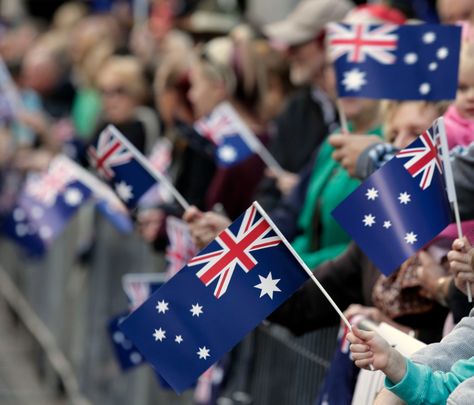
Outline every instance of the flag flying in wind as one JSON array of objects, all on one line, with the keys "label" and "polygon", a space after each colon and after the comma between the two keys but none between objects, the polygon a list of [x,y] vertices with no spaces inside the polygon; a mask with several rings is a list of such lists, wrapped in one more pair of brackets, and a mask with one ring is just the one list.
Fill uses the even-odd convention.
[{"label": "flag flying in wind", "polygon": [[180,271],[125,320],[119,327],[176,392],[181,392],[187,388],[205,371],[218,360],[290,296],[308,278],[287,241],[280,238],[279,232],[258,203],[254,204],[204,249],[200,252]]},{"label": "flag flying in wind", "polygon": [[55,158],[46,172],[39,174],[32,174],[28,178],[14,208],[9,216],[3,221],[2,230],[4,234],[12,239],[34,255],[44,254],[48,248],[61,233],[69,221],[82,205],[88,200],[92,193],[91,189],[82,179],[83,168],[79,166],[65,156],[60,155]]},{"label": "flag flying in wind", "polygon": [[98,139],[97,145],[89,148],[89,158],[92,166],[104,179],[108,181],[117,194],[129,209],[134,209],[140,199],[157,181],[151,173],[151,168],[145,157],[113,126],[109,125],[103,130]]},{"label": "flag flying in wind", "polygon": [[234,109],[227,101],[218,105],[209,116],[201,119],[195,123],[194,127],[199,134],[216,145],[216,159],[219,165],[230,166],[239,163],[260,150],[261,144],[255,135],[242,120]]},{"label": "flag flying in wind", "polygon": [[402,150],[391,160],[367,179],[334,210],[332,214],[338,222],[385,275],[390,275],[402,263],[438,235],[451,221],[451,210],[443,174],[444,168],[441,158],[439,119],[434,124],[406,148]]},{"label": "flag flying in wind", "polygon": [[336,70],[338,93],[340,97],[357,97],[408,100],[445,100],[454,99],[456,95],[461,35],[461,28],[457,26],[424,24],[416,25],[377,25],[330,23],[328,27],[328,40],[330,55]]}]

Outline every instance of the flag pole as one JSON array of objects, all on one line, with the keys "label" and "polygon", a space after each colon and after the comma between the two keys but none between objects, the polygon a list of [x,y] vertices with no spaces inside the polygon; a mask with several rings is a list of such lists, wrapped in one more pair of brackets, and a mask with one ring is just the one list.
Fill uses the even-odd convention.
[{"label": "flag pole", "polygon": [[340,123],[343,134],[349,134],[350,132],[349,130],[347,118],[344,111],[342,103],[340,98],[338,98],[337,101],[337,106],[339,118]]},{"label": "flag pole", "polygon": [[153,178],[167,187],[173,196],[180,205],[185,211],[190,207],[190,205],[181,194],[162,173],[155,169],[143,155],[143,154],[138,151],[134,145],[130,143],[121,132],[113,125],[109,125],[107,128],[129,149],[140,163],[148,172]]},{"label": "flag pole", "polygon": [[293,255],[298,262],[311,279],[317,286],[326,298],[336,311],[346,326],[352,331],[352,327],[348,320],[340,309],[318,280],[313,273],[306,264],[297,253],[268,215],[258,202],[254,201],[253,205],[255,206],[260,213],[271,226],[273,230],[283,242],[288,249]]},{"label": "flag pole", "polygon": [[[454,211],[458,237],[462,240],[463,235],[460,217],[459,209],[452,171],[451,163],[449,157],[449,151],[445,129],[444,118],[442,117],[437,119],[437,123],[440,135],[442,155],[444,170],[444,174],[446,182],[448,198]],[[469,303],[472,303],[472,293],[470,283],[466,280],[466,288]]]}]

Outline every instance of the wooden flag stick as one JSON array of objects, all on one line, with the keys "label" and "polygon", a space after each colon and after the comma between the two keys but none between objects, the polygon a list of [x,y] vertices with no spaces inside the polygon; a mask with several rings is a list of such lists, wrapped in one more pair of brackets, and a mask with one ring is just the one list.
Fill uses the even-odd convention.
[{"label": "wooden flag stick", "polygon": [[[449,151],[445,129],[444,122],[444,117],[437,118],[438,131],[440,135],[442,155],[444,170],[444,176],[445,176],[448,198],[452,206],[454,212],[458,235],[461,240],[463,235],[457,198],[454,182],[450,159],[449,158]],[[468,299],[468,302],[472,303],[472,293],[470,283],[466,281],[466,287]]]},{"label": "wooden flag stick", "polygon": [[115,126],[109,125],[107,128],[131,151],[135,157],[140,163],[148,172],[152,177],[160,183],[167,187],[173,196],[185,211],[190,207],[190,205],[181,194],[164,175],[153,167],[145,157],[145,156],[136,149]]},{"label": "wooden flag stick", "polygon": [[299,256],[294,249],[271,219],[261,206],[255,201],[253,204],[257,209],[260,213],[270,225],[274,231],[283,242],[288,249],[293,255],[298,262],[311,279],[317,286],[326,298],[336,311],[342,320],[348,328],[352,331],[352,328],[349,322],[340,309],[331,297],[317,279],[312,272],[305,263]]},{"label": "wooden flag stick", "polygon": [[337,103],[338,113],[342,131],[345,134],[349,134],[350,132],[349,130],[347,118],[344,111],[340,98],[338,98]]}]

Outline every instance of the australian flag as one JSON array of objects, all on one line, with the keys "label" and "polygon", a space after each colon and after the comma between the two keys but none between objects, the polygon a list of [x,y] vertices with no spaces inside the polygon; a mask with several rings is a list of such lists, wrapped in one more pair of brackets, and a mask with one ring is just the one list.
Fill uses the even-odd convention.
[{"label": "australian flag", "polygon": [[133,311],[145,302],[153,292],[163,285],[166,279],[166,273],[127,273],[122,278],[122,286],[128,298],[130,306],[130,311]]},{"label": "australian flag", "polygon": [[169,242],[169,244],[166,249],[166,259],[168,264],[166,272],[168,278],[172,277],[185,266],[188,262],[197,252],[197,250],[192,240],[187,223],[175,217],[168,216],[166,220],[166,230]]},{"label": "australian flag", "polygon": [[402,150],[391,160],[369,177],[332,212],[333,216],[384,274],[389,275],[402,263],[438,235],[451,221],[451,210],[443,174],[444,169],[439,151],[441,134],[437,119],[434,124],[406,148]]},{"label": "australian flag", "polygon": [[447,100],[454,99],[456,95],[461,35],[461,28],[457,26],[424,24],[416,25],[375,25],[331,23],[328,27],[328,40],[330,55],[336,70],[338,93],[340,97],[352,97],[379,98],[405,100]]},{"label": "australian flag", "polygon": [[201,119],[195,123],[194,127],[199,134],[213,143],[216,147],[216,160],[219,165],[230,167],[243,161],[253,154],[257,152],[261,145],[256,136],[247,126],[238,115],[234,108],[227,101],[218,105],[209,116]]},{"label": "australian flag", "polygon": [[104,129],[100,135],[96,146],[91,146],[88,152],[90,161],[92,166],[112,187],[120,198],[129,209],[134,209],[142,196],[157,182],[156,178],[152,174],[153,170],[143,155],[113,126],[109,125]]},{"label": "australian flag", "polygon": [[5,235],[12,239],[34,255],[42,255],[61,233],[69,221],[82,205],[88,200],[92,193],[91,189],[81,179],[81,173],[83,169],[64,156],[58,156],[51,163],[48,171],[42,174],[35,174],[29,176],[22,191],[19,196],[16,204],[11,213],[4,221],[2,225],[2,230]]},{"label": "australian flag", "polygon": [[187,388],[205,371],[218,360],[290,296],[308,278],[287,241],[282,239],[281,235],[260,206],[255,202],[245,212],[171,279],[125,320],[119,327],[176,392],[181,392]]}]

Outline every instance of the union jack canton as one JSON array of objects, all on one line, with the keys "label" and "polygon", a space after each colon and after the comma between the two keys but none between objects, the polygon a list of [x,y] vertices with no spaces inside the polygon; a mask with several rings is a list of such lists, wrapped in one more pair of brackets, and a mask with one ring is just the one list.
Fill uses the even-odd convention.
[{"label": "union jack canton", "polygon": [[259,204],[255,203],[213,241],[121,324],[120,328],[168,383],[179,393],[187,388],[205,371],[218,360],[299,288],[308,278],[288,243],[279,236],[279,232]]}]

